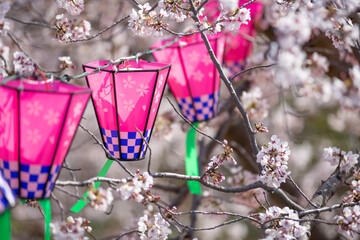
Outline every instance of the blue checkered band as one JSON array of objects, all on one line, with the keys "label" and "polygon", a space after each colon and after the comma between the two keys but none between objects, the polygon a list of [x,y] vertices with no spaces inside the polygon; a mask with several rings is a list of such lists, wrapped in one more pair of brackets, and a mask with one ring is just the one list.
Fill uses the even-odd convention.
[{"label": "blue checkered band", "polygon": [[[210,94],[202,95],[198,97],[193,97],[193,103],[192,105],[191,97],[183,98],[178,98],[176,99],[179,104],[179,106],[182,111],[184,115],[188,120],[192,122],[199,121],[204,121],[210,119],[214,117],[216,113],[219,95],[219,91],[218,91],[213,94]],[[188,103],[191,102],[190,104]]]},{"label": "blue checkered band", "polygon": [[226,67],[228,71],[228,74],[227,74],[230,79],[232,79],[232,77],[244,70],[244,66],[238,62],[235,62],[231,63],[226,63]]},{"label": "blue checkered band", "polygon": [[4,178],[5,178],[11,188],[16,195],[19,195],[19,169],[18,171],[19,165],[17,161],[7,161],[0,159],[0,169]]},{"label": "blue checkered band", "polygon": [[48,181],[46,185],[45,193],[44,197],[47,198],[49,198],[55,184],[55,182],[59,173],[61,166],[59,165],[53,165],[51,168],[50,175]]},{"label": "blue checkered band", "polygon": [[192,122],[196,121],[196,117],[194,108],[192,99],[191,97],[187,97],[185,98],[176,98],[176,99],[178,103],[179,107],[181,110],[185,118]]},{"label": "blue checkered band", "polygon": [[[45,198],[49,197],[55,182],[58,173],[60,169],[60,165],[47,166],[43,166],[34,164],[28,165],[24,164],[20,164],[20,171],[17,170],[19,166],[17,161],[12,161],[8,162],[0,159],[0,168],[2,173],[4,177],[15,194],[22,198],[43,198],[43,194]],[[20,187],[19,184],[19,179],[20,181]]]},{"label": "blue checkered band", "polygon": [[[146,146],[145,141],[142,145],[143,140],[139,132],[120,132],[120,146],[119,141],[118,134],[117,130],[109,130],[102,128],[101,129],[105,142],[105,146],[108,150],[115,158],[127,160],[143,158],[145,156]],[[148,141],[151,133],[151,129],[145,132],[144,138]]]}]

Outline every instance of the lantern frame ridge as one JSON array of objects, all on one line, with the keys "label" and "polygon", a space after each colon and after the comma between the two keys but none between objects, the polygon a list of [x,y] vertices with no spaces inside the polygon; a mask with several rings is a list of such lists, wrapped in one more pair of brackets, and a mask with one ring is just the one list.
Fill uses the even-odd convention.
[{"label": "lantern frame ridge", "polygon": [[[121,142],[119,121],[118,106],[117,97],[115,93],[114,95],[115,115],[118,135],[119,149],[119,153],[120,157],[118,158],[113,155],[109,156],[110,151],[106,146],[106,142],[104,136],[101,132],[102,128],[100,124],[98,113],[95,103],[94,99],[91,95],[91,101],[93,105],[100,133],[103,146],[109,151],[105,151],[106,157],[114,161],[118,160],[119,161],[129,162],[142,160],[145,159],[146,152],[148,147],[144,141],[144,137],[146,140],[146,127],[148,123],[151,111],[149,111],[146,117],[145,126],[143,131],[138,130],[142,135],[139,153],[137,158],[122,158],[122,155],[120,143]],[[156,79],[154,84],[154,88],[158,82],[158,77],[161,70],[169,69],[165,79],[165,84],[163,89],[161,93],[161,99],[164,93],[171,69],[172,64],[160,63],[166,66],[150,69],[138,69],[134,68],[128,69],[125,68],[117,71],[112,69],[101,69],[100,71],[111,73],[112,79],[112,83],[115,90],[116,88],[115,74],[121,73],[138,72],[151,72],[156,73]],[[83,71],[86,72],[86,68],[97,70],[101,64],[97,67],[89,65],[96,62],[101,63],[110,62],[110,60],[98,60],[82,65]],[[142,63],[151,64],[155,62],[140,60],[135,63],[138,65]],[[147,141],[149,144],[152,134],[152,130],[154,127],[156,119],[155,118],[151,128],[151,132],[149,137]],[[155,87],[150,99],[150,110],[153,102],[155,91]],[[87,85],[90,89],[89,81],[87,76],[85,76]],[[143,144],[145,148],[145,152],[143,156],[141,156]],[[160,102],[155,115],[157,116],[160,106]]]}]

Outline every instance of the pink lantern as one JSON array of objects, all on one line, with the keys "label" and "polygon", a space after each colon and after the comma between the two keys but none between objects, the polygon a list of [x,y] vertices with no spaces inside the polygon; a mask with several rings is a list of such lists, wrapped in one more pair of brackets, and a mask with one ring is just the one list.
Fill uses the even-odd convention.
[{"label": "pink lantern", "polygon": [[[170,69],[170,65],[159,63],[151,63],[139,60],[139,62],[133,61],[128,62],[129,65],[122,69],[114,70],[114,66],[110,66],[97,73],[88,75],[86,79],[89,87],[93,90],[92,99],[103,141],[105,146],[114,157],[120,160],[138,160],[144,158],[147,149],[146,145],[138,131],[139,130],[147,141],[149,141],[152,131]],[[91,72],[98,67],[106,65],[110,61],[96,61],[83,65],[84,71]]]},{"label": "pink lantern", "polygon": [[[217,70],[210,57],[200,34],[196,34],[186,37],[181,37],[179,41],[164,49],[153,52],[154,57],[159,61],[172,63],[172,70],[168,80],[170,88],[183,114],[189,121],[193,122],[204,121],[213,118],[216,114],[219,95],[220,79]],[[218,60],[222,63],[225,39],[221,34],[214,36],[208,36],[212,48]],[[170,39],[158,42],[151,47],[156,48],[163,46],[174,39]]]},{"label": "pink lantern", "polygon": [[0,168],[5,178],[16,195],[22,198],[49,198],[61,166],[68,151],[85,108],[91,92],[88,88],[80,87],[72,85],[56,80],[52,82],[38,81],[27,79],[16,79],[8,82],[0,86]]}]

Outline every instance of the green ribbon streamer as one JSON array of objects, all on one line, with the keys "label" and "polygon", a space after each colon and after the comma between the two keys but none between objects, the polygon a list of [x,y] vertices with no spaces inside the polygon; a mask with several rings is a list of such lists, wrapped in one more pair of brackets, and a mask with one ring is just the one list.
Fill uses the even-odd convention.
[{"label": "green ribbon streamer", "polygon": [[[185,165],[186,175],[191,176],[199,176],[199,172],[197,155],[196,144],[196,131],[194,128],[190,127],[190,128],[187,135],[186,142],[186,152]],[[187,182],[189,189],[189,191],[193,194],[200,194],[202,193],[200,183],[196,181],[189,181]],[[197,128],[199,124],[200,123],[196,122],[192,124]]]},{"label": "green ribbon streamer", "polygon": [[[83,209],[81,208],[85,207],[89,200],[87,198],[85,201],[85,199],[88,195],[88,189],[84,195],[83,195],[82,199],[81,199],[71,208],[71,212],[72,211],[76,213],[78,213]],[[98,177],[104,177],[113,163],[114,161],[108,159],[98,175]],[[101,182],[95,182],[95,188],[96,190],[99,186]]]},{"label": "green ribbon streamer", "polygon": [[48,199],[40,199],[38,200],[37,200],[43,209],[44,213],[45,221],[45,229],[44,240],[50,240],[51,238],[51,232],[50,228],[51,218],[51,207],[50,200]]},{"label": "green ribbon streamer", "polygon": [[0,238],[3,240],[11,240],[11,220],[10,211],[11,210],[7,209],[0,215]]}]

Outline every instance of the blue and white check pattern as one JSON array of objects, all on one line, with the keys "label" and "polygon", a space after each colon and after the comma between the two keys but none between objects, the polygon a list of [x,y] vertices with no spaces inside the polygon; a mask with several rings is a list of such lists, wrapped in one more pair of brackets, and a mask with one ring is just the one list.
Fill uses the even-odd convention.
[{"label": "blue and white check pattern", "polygon": [[[136,132],[120,132],[120,146],[119,143],[118,134],[117,130],[108,130],[101,128],[102,133],[105,141],[105,146],[111,154],[115,157],[119,159],[129,160],[143,158],[145,154],[146,148],[146,143],[141,144],[142,140],[140,133]],[[148,141],[151,133],[151,129],[146,131],[144,137]]]},{"label": "blue and white check pattern", "polygon": [[20,194],[19,193],[19,170],[18,172],[19,165],[17,161],[5,161],[1,159],[0,160],[0,169],[3,175],[3,176],[6,180],[16,195]]},{"label": "blue and white check pattern", "polygon": [[35,165],[36,164],[29,165],[21,164],[20,167],[20,197],[23,198],[32,198],[30,199],[42,198],[47,183],[50,170],[51,166],[47,166]]},{"label": "blue and white check pattern", "polygon": [[182,112],[185,118],[192,122],[196,121],[196,117],[194,108],[192,99],[191,97],[188,97],[184,98],[176,98],[177,101],[180,109]]},{"label": "blue and white check pattern", "polygon": [[44,196],[45,198],[49,198],[54,186],[56,180],[60,170],[61,166],[59,165],[53,165],[51,168],[50,175],[48,181],[46,185],[45,195]]},{"label": "blue and white check pattern", "polygon": [[239,73],[244,70],[244,66],[238,62],[234,62],[232,63],[228,63],[227,62],[226,67],[228,71],[228,74],[227,74],[230,79],[235,75]]},{"label": "blue and white check pattern", "polygon": [[[216,92],[212,94],[207,94],[196,97],[193,98],[193,103],[192,105],[191,97],[183,98],[177,98],[177,100],[178,104],[184,115],[189,121],[193,122],[198,121],[202,121],[210,119],[214,117],[216,113],[219,95],[219,91]],[[188,103],[191,102],[191,104]]]},{"label": "blue and white check pattern", "polygon": [[118,138],[118,131],[116,130],[107,130],[103,128],[101,128],[102,133],[105,145],[105,146],[112,155],[116,158],[120,158],[120,152]]}]

